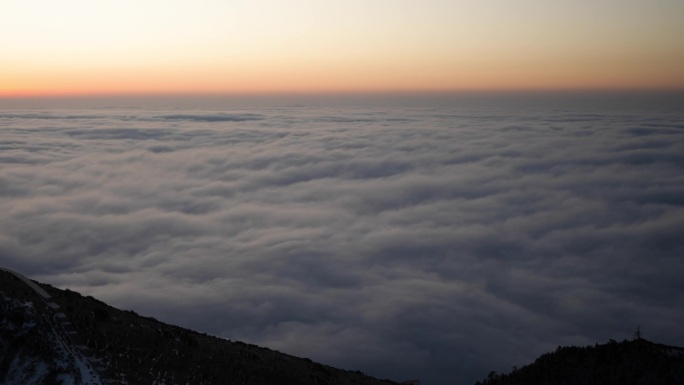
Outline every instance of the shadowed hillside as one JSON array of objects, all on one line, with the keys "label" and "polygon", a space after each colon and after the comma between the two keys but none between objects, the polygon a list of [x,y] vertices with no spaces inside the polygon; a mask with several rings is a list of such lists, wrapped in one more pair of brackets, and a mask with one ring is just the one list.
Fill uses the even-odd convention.
[{"label": "shadowed hillside", "polygon": [[[388,385],[394,382],[375,379],[357,371],[346,371],[253,345],[222,339],[163,323],[152,318],[140,316],[134,312],[119,310],[91,297],[85,297],[73,291],[57,289],[48,285],[40,284],[64,313],[75,331],[65,333],[52,321],[56,317],[37,294],[10,273],[0,272],[0,302],[3,312],[0,318],[0,384],[34,384],[98,383],[95,377],[86,379],[89,368],[79,375],[78,350],[67,346],[77,339],[97,357],[103,373],[121,384],[139,385],[156,384],[177,385],[184,384],[235,384],[264,385],[276,384],[349,385],[355,384]],[[77,337],[65,338],[68,333],[77,333]]]},{"label": "shadowed hillside", "polygon": [[584,347],[558,347],[556,351],[542,355],[534,363],[514,370],[510,373],[501,375],[491,372],[487,378],[476,385],[646,385],[680,385],[684,383],[684,348],[668,346],[647,341],[641,338],[631,341],[618,342],[611,340],[606,344]]}]

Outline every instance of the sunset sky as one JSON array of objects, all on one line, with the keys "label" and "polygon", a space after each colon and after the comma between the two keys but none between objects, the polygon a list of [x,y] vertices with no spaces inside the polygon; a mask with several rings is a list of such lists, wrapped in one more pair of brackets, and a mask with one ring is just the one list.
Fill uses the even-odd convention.
[{"label": "sunset sky", "polygon": [[423,91],[579,89],[684,89],[684,3],[680,0],[586,0],[564,1],[524,0],[465,1],[461,0],[349,0],[343,1],[283,0],[150,0],[90,1],[9,0],[0,2],[0,96],[32,96],[114,94]]}]

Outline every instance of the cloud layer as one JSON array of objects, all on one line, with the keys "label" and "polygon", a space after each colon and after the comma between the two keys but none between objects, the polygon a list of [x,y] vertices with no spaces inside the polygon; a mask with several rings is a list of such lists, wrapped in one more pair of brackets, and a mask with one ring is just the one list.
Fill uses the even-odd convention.
[{"label": "cloud layer", "polygon": [[419,377],[427,384],[470,384],[492,370],[506,371],[562,344],[585,344],[629,337],[639,323],[646,337],[660,342],[684,345],[684,334],[678,321],[684,318],[684,240],[684,114],[644,112],[587,111],[438,108],[399,109],[300,107],[286,109],[230,110],[0,110],[0,263],[44,282],[71,289],[176,324],[396,380]]}]

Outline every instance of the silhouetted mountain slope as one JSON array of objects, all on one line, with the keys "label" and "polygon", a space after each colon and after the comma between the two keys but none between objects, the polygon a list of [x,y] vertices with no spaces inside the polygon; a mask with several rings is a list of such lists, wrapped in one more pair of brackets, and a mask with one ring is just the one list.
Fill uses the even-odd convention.
[{"label": "silhouetted mountain slope", "polygon": [[542,355],[532,364],[523,367],[508,374],[501,375],[491,372],[488,378],[476,384],[491,385],[640,385],[684,385],[684,348],[656,344],[643,339],[631,340],[618,343],[612,340],[606,344],[584,347],[558,347],[556,351]]},{"label": "silhouetted mountain slope", "polygon": [[95,359],[91,362],[79,349],[75,347],[66,331],[73,332],[71,328],[62,329],[62,322],[69,322],[55,317],[56,313],[38,293],[19,278],[10,273],[0,271],[0,385],[51,385],[102,384],[101,378],[95,367]]},{"label": "silhouetted mountain slope", "polygon": [[[91,297],[41,284],[54,302],[50,306],[22,282],[10,274],[0,271],[0,327],[0,383],[30,385],[105,383],[104,375],[117,383],[135,385],[159,384],[172,385],[228,384],[265,385],[277,384],[386,385],[394,383],[369,377],[360,372],[342,370],[253,345],[218,338],[160,322],[152,318],[140,316],[133,312],[119,310]],[[90,354],[99,361],[91,366],[85,356]],[[61,313],[67,317],[58,324],[54,323]],[[103,376],[97,377],[98,369]],[[60,313],[53,311],[58,306]]]}]

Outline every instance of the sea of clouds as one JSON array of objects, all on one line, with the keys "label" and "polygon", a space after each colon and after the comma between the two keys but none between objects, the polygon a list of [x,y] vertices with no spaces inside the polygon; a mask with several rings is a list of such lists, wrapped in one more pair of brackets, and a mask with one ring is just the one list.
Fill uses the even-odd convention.
[{"label": "sea of clouds", "polygon": [[0,118],[0,264],[56,286],[71,289],[163,321],[395,380],[419,378],[427,385],[472,384],[492,370],[507,371],[563,344],[583,345],[629,338],[640,324],[644,337],[661,343],[684,344],[684,113],[492,108],[370,108],[298,106],[286,108],[231,109],[3,109]]}]

